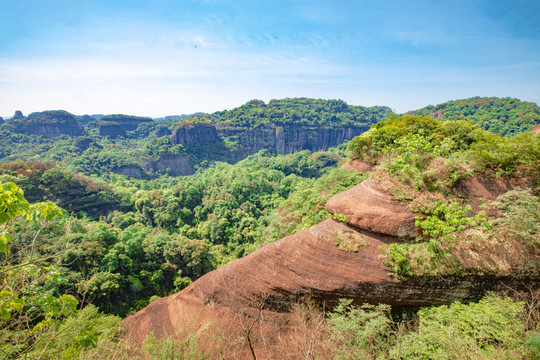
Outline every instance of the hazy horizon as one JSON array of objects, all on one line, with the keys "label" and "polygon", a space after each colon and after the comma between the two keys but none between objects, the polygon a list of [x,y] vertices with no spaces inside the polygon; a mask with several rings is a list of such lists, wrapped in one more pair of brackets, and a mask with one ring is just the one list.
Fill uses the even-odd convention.
[{"label": "hazy horizon", "polygon": [[101,0],[72,2],[65,0],[49,2],[30,0],[11,2],[0,0],[0,9],[4,15],[0,23],[0,115],[7,118],[20,109],[24,115],[37,111],[62,109],[78,115],[118,113],[154,117],[218,111],[237,107],[252,99],[268,100],[297,97],[341,99],[352,105],[370,106],[379,105],[388,106],[400,113],[453,100],[479,96],[510,97],[540,103],[540,3],[528,1],[474,1],[433,2],[428,0],[404,2],[396,0],[373,3],[364,1],[263,1],[252,3],[245,1],[210,0],[109,1]]}]

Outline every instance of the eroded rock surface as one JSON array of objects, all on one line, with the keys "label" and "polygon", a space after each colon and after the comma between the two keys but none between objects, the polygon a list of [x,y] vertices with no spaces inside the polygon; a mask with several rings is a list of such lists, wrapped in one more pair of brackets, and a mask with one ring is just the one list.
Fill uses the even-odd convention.
[{"label": "eroded rock surface", "polygon": [[346,223],[356,228],[370,231],[386,237],[395,238],[413,238],[419,235],[418,231],[414,224],[415,217],[419,215],[414,213],[407,209],[406,205],[395,204],[390,195],[381,190],[375,180],[368,178],[368,179],[348,190],[332,197],[326,204],[326,208],[330,213],[343,215],[347,218]]},{"label": "eroded rock surface", "polygon": [[[395,204],[374,180],[369,179],[355,187],[330,199],[326,208],[335,214],[346,215],[346,224],[331,219],[266,246],[251,254],[205,275],[177,294],[156,301],[124,321],[133,342],[141,343],[148,334],[152,333],[159,337],[168,334],[177,334],[183,329],[199,329],[209,322],[213,322],[212,332],[224,334],[229,339],[236,339],[245,335],[246,324],[258,321],[258,332],[264,336],[274,334],[287,327],[290,303],[308,297],[320,304],[332,307],[341,298],[353,299],[356,304],[370,303],[374,304],[383,303],[395,306],[425,306],[446,304],[456,301],[466,302],[480,299],[487,291],[520,287],[519,281],[510,277],[479,276],[414,278],[404,281],[394,278],[380,259],[382,245],[415,235],[414,214],[403,205]],[[262,344],[255,344],[255,351],[264,359],[266,348]]]},{"label": "eroded rock surface", "polygon": [[32,113],[26,119],[19,110],[12,119],[4,125],[7,126],[14,132],[26,134],[40,135],[45,137],[52,138],[62,135],[77,136],[84,135],[84,130],[81,124],[79,123],[74,115],[62,110],[55,110],[53,111],[47,111]]}]

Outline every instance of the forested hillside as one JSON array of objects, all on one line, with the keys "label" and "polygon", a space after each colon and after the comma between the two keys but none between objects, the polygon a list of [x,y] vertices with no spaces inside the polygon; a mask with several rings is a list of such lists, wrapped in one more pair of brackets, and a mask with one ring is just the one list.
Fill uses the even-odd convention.
[{"label": "forested hillside", "polygon": [[392,112],[389,107],[383,106],[364,107],[360,106],[352,106],[341,100],[329,100],[302,98],[288,98],[280,100],[271,100],[267,104],[259,100],[253,100],[237,108],[227,111],[213,113],[210,118],[218,124],[238,127],[262,127],[270,125],[282,125],[286,124],[327,126],[346,125],[373,124],[381,120]]},{"label": "forested hillside", "polygon": [[479,125],[486,130],[499,133],[503,135],[516,135],[540,125],[540,109],[536,103],[522,101],[514,98],[478,97],[474,97],[468,99],[449,101],[435,106],[431,105],[409,113],[420,115],[428,115],[443,120],[470,120]]},{"label": "forested hillside", "polygon": [[[471,122],[455,117],[458,101],[436,110],[420,109],[428,115],[442,111],[442,116],[394,115],[385,107],[352,107],[342,101],[295,98],[265,102],[254,100],[233,110],[156,122],[146,118],[113,114],[83,123],[68,112],[42,112],[0,124],[0,278],[0,359],[131,359],[143,354],[148,359],[244,358],[268,346],[275,358],[366,359],[460,358],[463,353],[479,359],[504,358],[536,358],[540,353],[539,321],[540,237],[540,135],[525,131],[538,123],[538,108],[533,104],[506,99],[462,99],[465,119],[472,113]],[[316,266],[334,270],[327,253],[337,254],[335,259],[353,259],[363,266],[377,263],[386,282],[380,290],[375,283],[347,283],[348,268],[331,285],[339,289],[329,295],[312,291],[323,278],[275,297],[243,298],[242,309],[230,314],[241,330],[234,339],[217,330],[218,319],[198,319],[194,326],[180,328],[175,339],[151,334],[143,344],[126,343],[121,319],[152,304],[177,310],[167,297],[188,288],[209,313],[216,311],[224,322],[229,299],[219,291],[207,296],[204,289],[225,287],[208,281],[233,275],[247,255],[268,254],[286,243],[296,244],[287,257],[272,260],[299,278],[307,279]],[[464,296],[473,303],[443,302],[443,306],[421,308],[417,305],[362,304],[364,294],[379,292],[397,303],[407,298],[408,279],[440,281],[439,291],[462,281],[469,286],[492,286],[491,279],[504,279],[522,284],[521,288],[478,297],[448,288],[452,296]],[[259,278],[272,279],[247,289],[252,292],[267,286],[275,290],[294,276],[281,280],[275,268],[259,276],[262,266],[254,266],[240,276],[235,291]],[[387,217],[373,225],[376,211],[395,205],[397,214],[406,214],[412,229],[377,233],[401,222]],[[368,130],[335,148],[295,150],[293,144],[333,144],[329,137],[347,135],[346,128]],[[360,202],[351,195],[360,185],[362,194],[380,202],[361,217],[347,206]],[[327,235],[331,251],[306,251],[300,232],[320,241]],[[274,136],[273,148],[256,149],[244,138],[254,135],[265,138]],[[290,241],[266,251],[263,247],[290,235]],[[486,121],[496,109],[489,104],[507,104],[494,120]],[[163,330],[173,320],[158,318],[158,312],[151,316]],[[178,176],[173,166],[191,168],[190,175]],[[315,266],[292,257],[304,251]],[[483,130],[490,123],[507,136]],[[325,221],[338,229],[324,234]],[[296,134],[294,142],[280,133]],[[68,124],[73,134],[62,130],[62,124]]]},{"label": "forested hillside", "polygon": [[[391,112],[388,107],[371,107],[351,106],[340,100],[299,99],[272,100],[267,104],[256,99],[234,109],[210,114],[199,114],[188,117],[171,118],[157,122],[149,118],[124,115],[106,115],[82,125],[77,121],[77,117],[64,111],[48,111],[30,114],[27,118],[21,115],[0,126],[0,160],[11,161],[16,159],[55,162],[62,161],[70,170],[90,175],[112,172],[138,178],[150,179],[165,173],[172,175],[184,175],[193,174],[197,168],[206,166],[209,161],[223,161],[234,163],[264,149],[284,154],[305,150],[320,151],[337,146],[366,130],[368,126],[381,120]],[[206,124],[212,128],[212,132],[201,132],[201,127],[192,124]],[[182,138],[176,134],[183,128]]]}]

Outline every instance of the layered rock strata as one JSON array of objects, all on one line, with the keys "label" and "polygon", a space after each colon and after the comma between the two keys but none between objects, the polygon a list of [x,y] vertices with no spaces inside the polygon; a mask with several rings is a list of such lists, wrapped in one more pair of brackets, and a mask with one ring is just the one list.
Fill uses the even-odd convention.
[{"label": "layered rock strata", "polygon": [[[243,322],[260,316],[260,332],[270,334],[287,327],[288,305],[293,301],[309,297],[318,303],[333,307],[340,298],[351,298],[356,304],[369,303],[375,304],[383,303],[395,306],[426,306],[446,304],[456,301],[468,302],[481,298],[487,291],[504,289],[508,287],[519,288],[520,282],[514,278],[479,276],[412,278],[403,282],[394,278],[380,259],[382,245],[406,239],[415,236],[414,219],[416,215],[408,210],[405,205],[396,205],[374,180],[369,179],[349,190],[334,196],[327,202],[327,209],[334,214],[346,215],[347,220],[343,223],[330,219],[312,227],[268,245],[249,255],[205,275],[177,294],[156,301],[124,321],[133,342],[140,343],[150,333],[160,336],[176,333],[195,324],[195,328],[212,320],[216,332],[225,334],[230,339],[242,336]],[[355,246],[349,249],[337,245],[344,241]],[[262,356],[264,352],[262,348],[256,346],[255,351]]]},{"label": "layered rock strata", "polygon": [[61,135],[78,136],[84,135],[84,130],[82,126],[77,120],[75,116],[63,110],[56,111],[47,111],[30,114],[27,119],[21,116],[15,117],[5,124],[10,127],[12,131],[19,133],[38,135],[50,138],[57,137]]}]

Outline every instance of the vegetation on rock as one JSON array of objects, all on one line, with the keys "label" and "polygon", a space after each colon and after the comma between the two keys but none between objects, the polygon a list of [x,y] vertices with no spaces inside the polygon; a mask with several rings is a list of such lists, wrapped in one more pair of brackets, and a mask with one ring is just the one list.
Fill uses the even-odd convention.
[{"label": "vegetation on rock", "polygon": [[[123,343],[120,318],[145,307],[151,301],[179,291],[216,268],[255,251],[263,245],[312,226],[332,216],[323,205],[333,196],[371,177],[385,185],[395,201],[417,213],[418,238],[386,245],[383,260],[398,279],[426,276],[506,276],[538,279],[540,272],[540,201],[538,190],[540,175],[540,134],[520,133],[538,123],[538,107],[511,99],[472,98],[417,111],[417,115],[391,116],[388,107],[357,108],[340,101],[297,98],[263,102],[255,99],[236,109],[197,117],[164,120],[158,124],[144,118],[111,115],[86,124],[86,134],[61,134],[53,138],[12,131],[16,121],[48,121],[59,112],[45,112],[15,119],[0,125],[0,156],[6,163],[0,164],[0,250],[2,259],[0,293],[0,358],[131,359],[134,353]],[[529,299],[514,295],[525,303],[502,296],[488,295],[478,302],[420,309],[411,319],[403,312],[398,320],[387,304],[355,306],[345,299],[335,308],[322,311],[317,304],[290,304],[291,328],[273,343],[280,358],[350,359],[461,358],[466,354],[476,358],[533,358],[540,355],[538,328],[538,290],[532,286]],[[343,148],[322,152],[303,151],[281,156],[265,149],[233,165],[219,161],[240,148],[233,138],[220,138],[211,145],[173,143],[168,136],[174,128],[193,128],[199,125],[226,129],[294,126],[352,126],[368,124],[372,129],[348,142],[349,157],[374,165],[369,174],[338,168],[343,161]],[[203,358],[246,345],[241,338],[227,344],[213,336],[214,347],[207,347],[211,323],[200,329],[185,329],[183,339],[150,337],[138,354],[151,358]],[[479,178],[512,185],[513,190],[488,199],[484,204],[467,192],[468,181]],[[375,247],[356,230],[331,232],[333,244],[341,250],[354,253]],[[158,169],[156,163],[186,157],[194,175],[177,177],[172,169]],[[97,136],[100,127],[105,125],[123,127],[110,137]],[[348,218],[334,213],[334,219],[347,224]],[[436,119],[426,116],[441,110],[443,115]],[[509,138],[482,129],[496,130]]]}]

